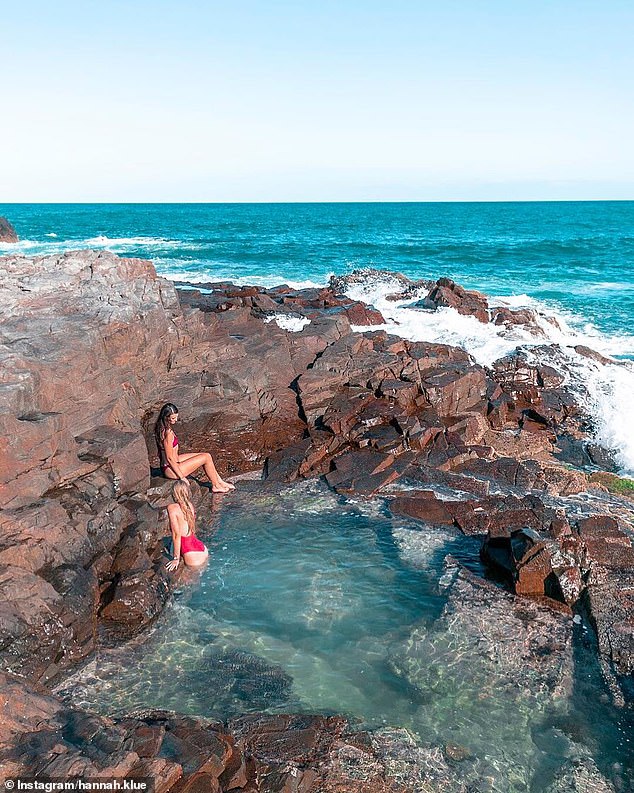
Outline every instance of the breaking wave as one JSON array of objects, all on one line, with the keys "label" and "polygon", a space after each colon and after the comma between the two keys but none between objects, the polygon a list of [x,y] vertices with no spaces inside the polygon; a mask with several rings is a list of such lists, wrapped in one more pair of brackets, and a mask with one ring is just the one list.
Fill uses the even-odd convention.
[{"label": "breaking wave", "polygon": [[[427,294],[427,288],[421,288],[418,294],[399,300],[388,300],[388,296],[402,291],[402,283],[394,278],[370,276],[352,285],[345,291],[350,297],[374,305],[386,319],[384,330],[410,340],[450,344],[467,350],[478,363],[487,366],[518,349],[524,350],[538,362],[546,363],[560,370],[580,402],[593,419],[595,437],[598,442],[614,451],[617,462],[626,474],[634,474],[634,362],[634,335],[605,335],[584,319],[525,295],[492,298],[489,304],[532,309],[536,318],[535,326],[517,325],[508,327],[479,322],[475,317],[462,315],[450,307],[432,311],[415,306],[416,301]],[[610,360],[602,361],[587,357],[574,349],[580,345],[591,348]],[[355,330],[377,330],[377,325],[366,328],[355,326]]]},{"label": "breaking wave", "polygon": [[167,239],[158,237],[137,236],[133,237],[109,237],[102,235],[79,239],[60,239],[56,233],[45,234],[47,240],[36,240],[24,239],[14,243],[0,242],[0,254],[13,254],[46,255],[57,254],[68,251],[88,248],[110,250],[117,253],[128,253],[140,247],[148,250],[163,248],[175,245],[182,247],[182,243]]}]

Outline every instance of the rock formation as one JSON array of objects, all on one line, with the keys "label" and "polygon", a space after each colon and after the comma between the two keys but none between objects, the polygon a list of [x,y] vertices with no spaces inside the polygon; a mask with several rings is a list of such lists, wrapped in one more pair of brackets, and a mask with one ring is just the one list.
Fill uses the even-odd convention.
[{"label": "rock formation", "polygon": [[435,309],[443,307],[450,307],[462,314],[474,316],[481,322],[487,323],[490,317],[488,303],[485,295],[475,291],[465,289],[448,278],[440,278],[427,296],[421,303],[421,307]]},{"label": "rock formation", "polygon": [[[596,626],[600,650],[622,673],[634,670],[634,562],[631,527],[622,516],[592,510],[568,516],[565,501],[590,487],[586,474],[561,464],[565,438],[583,439],[584,418],[556,368],[535,364],[518,352],[485,369],[460,348],[403,340],[380,329],[354,334],[350,326],[381,326],[381,313],[342,294],[338,280],[325,289],[239,287],[224,283],[181,289],[158,277],[149,262],[86,251],[33,259],[11,256],[0,259],[2,309],[0,430],[0,666],[5,673],[5,704],[23,698],[27,712],[5,720],[4,752],[10,768],[65,774],[72,768],[105,773],[151,771],[166,791],[182,776],[181,789],[307,790],[319,778],[322,790],[400,790],[362,738],[344,738],[344,722],[263,720],[222,727],[198,724],[167,713],[110,723],[62,711],[62,705],[41,689],[25,690],[15,674],[45,685],[96,650],[99,642],[130,638],[151,623],[168,599],[173,581],[164,571],[165,481],[150,479],[156,456],[151,429],[159,406],[168,400],[178,405],[188,449],[210,449],[225,475],[261,470],[276,483],[322,475],[338,493],[391,497],[392,510],[432,525],[450,525],[484,538],[484,559],[507,574],[516,591],[561,609],[585,603]],[[508,313],[491,314],[484,297],[440,278],[422,304],[425,310],[448,306],[485,322],[525,321]],[[356,787],[344,768],[361,751],[367,780]],[[190,759],[177,770],[170,754],[176,745]],[[208,498],[202,480],[194,493],[201,510]],[[397,482],[410,485],[406,496],[389,490]],[[312,748],[294,749],[298,733]]]},{"label": "rock formation", "polygon": [[134,717],[110,719],[64,705],[41,689],[28,686],[22,679],[0,672],[0,702],[11,702],[13,709],[0,720],[0,768],[3,779],[26,775],[62,779],[77,775],[84,778],[149,777],[153,779],[155,792],[233,791],[281,793],[288,791],[357,791],[361,793],[406,793],[406,788],[391,780],[368,735],[351,729],[342,717],[250,715],[237,719],[226,725],[164,711],[149,711]]},{"label": "rock formation", "polygon": [[[158,277],[150,263],[94,251],[33,259],[12,256],[1,260],[3,315],[1,357],[4,385],[0,418],[0,498],[3,505],[0,586],[3,635],[0,656],[7,671],[26,672],[43,681],[94,650],[99,618],[126,623],[125,632],[142,627],[166,600],[168,583],[161,571],[159,538],[166,532],[148,498],[151,463],[157,461],[151,428],[160,404],[169,400],[179,405],[189,448],[210,448],[227,474],[260,468],[269,454],[300,440],[305,430],[292,383],[319,354],[351,329],[347,311],[371,320],[373,312],[345,298],[338,305],[332,293],[322,314],[312,309],[313,296],[305,300],[311,323],[300,335],[286,332],[253,305],[257,290],[233,290],[223,296],[223,305],[210,308],[208,298],[201,296],[201,309],[190,307],[195,295],[184,292],[182,306],[173,285]],[[274,300],[276,315],[294,311],[299,299],[292,295]]]}]

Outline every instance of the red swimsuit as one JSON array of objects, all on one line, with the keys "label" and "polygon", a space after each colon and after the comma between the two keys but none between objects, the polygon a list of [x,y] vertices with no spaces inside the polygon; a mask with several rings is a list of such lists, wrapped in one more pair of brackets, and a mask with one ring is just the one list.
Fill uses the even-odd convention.
[{"label": "red swimsuit", "polygon": [[181,535],[181,544],[180,548],[181,554],[184,554],[193,551],[201,552],[206,550],[204,543],[197,537],[193,534],[189,533],[188,535]]},{"label": "red swimsuit", "polygon": [[[177,436],[174,433],[173,446],[174,448],[178,446],[179,444]],[[165,471],[166,469],[171,467],[167,461],[162,463],[162,470]],[[161,450],[161,456],[163,457],[164,453],[162,449]]]}]

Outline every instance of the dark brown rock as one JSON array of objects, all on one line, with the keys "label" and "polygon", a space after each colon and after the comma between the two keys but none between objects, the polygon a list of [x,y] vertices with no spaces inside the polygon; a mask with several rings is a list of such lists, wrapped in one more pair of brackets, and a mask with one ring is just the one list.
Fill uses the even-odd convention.
[{"label": "dark brown rock", "polygon": [[[384,324],[385,321],[381,313],[372,307],[336,292],[331,288],[294,290],[285,285],[269,289],[248,286],[240,287],[226,283],[205,283],[197,286],[210,290],[212,294],[202,294],[199,289],[188,288],[180,290],[181,302],[205,312],[221,313],[241,308],[249,308],[268,315],[297,313],[295,315],[313,318],[320,316],[334,317],[339,316],[345,317],[350,324],[363,326]],[[184,282],[175,282],[182,286]]]},{"label": "dark brown rock", "polygon": [[527,527],[539,531],[548,527],[555,516],[554,510],[547,508],[540,499],[534,496],[519,498],[512,496],[503,497],[491,496],[476,500],[461,501],[440,499],[433,493],[423,491],[393,498],[390,509],[399,514],[403,514],[431,524],[454,525],[467,535],[490,533],[490,537],[502,537],[508,539],[514,530]]},{"label": "dark brown rock", "polygon": [[485,414],[487,409],[486,393],[487,389],[485,371],[476,365],[464,364],[455,364],[429,371],[424,377],[421,384],[423,392],[429,403],[441,416],[454,416],[478,411]]},{"label": "dark brown rock", "polygon": [[137,753],[140,758],[151,758],[156,756],[160,749],[166,730],[165,726],[160,724],[150,725],[143,722],[137,724],[133,723],[129,733],[131,744],[131,748]]},{"label": "dark brown rock", "polygon": [[431,524],[440,525],[454,525],[454,516],[447,507],[445,502],[441,501],[430,491],[414,492],[407,495],[394,498],[390,504],[391,510],[396,514],[403,514]]},{"label": "dark brown rock", "polygon": [[139,571],[135,574],[126,575],[115,586],[112,598],[101,610],[101,617],[108,623],[115,623],[117,633],[121,638],[134,636],[143,628],[150,624],[161,612],[168,598],[170,591],[170,578],[163,568],[159,568],[156,572]]},{"label": "dark brown rock", "polygon": [[305,438],[270,455],[267,459],[265,469],[265,475],[267,479],[272,482],[291,482],[297,479],[299,475],[300,468],[308,453],[314,447],[310,438]]},{"label": "dark brown rock", "polygon": [[591,619],[596,629],[600,652],[612,661],[621,674],[632,674],[634,670],[634,591],[634,575],[630,571],[617,576],[611,576],[603,582],[588,584],[587,599]]},{"label": "dark brown rock", "polygon": [[221,793],[221,787],[216,777],[209,773],[199,771],[189,775],[176,784],[171,790],[175,793]]},{"label": "dark brown rock", "polygon": [[604,365],[615,364],[614,360],[606,357],[594,350],[584,345],[575,345],[574,350],[581,356],[589,358],[600,364]]},{"label": "dark brown rock", "polygon": [[488,303],[485,295],[475,291],[465,289],[448,278],[440,278],[436,283],[422,303],[422,307],[429,308],[451,307],[462,314],[475,316],[480,322],[487,323],[489,319],[489,312]]},{"label": "dark brown rock", "polygon": [[413,464],[406,470],[406,478],[414,483],[419,483],[424,486],[438,485],[462,492],[478,496],[489,496],[490,485],[488,481],[478,479],[468,475],[462,476],[461,474],[449,471],[445,471],[425,465]]},{"label": "dark brown rock", "polygon": [[532,310],[527,308],[521,309],[513,309],[506,307],[495,307],[491,309],[491,320],[494,324],[507,326],[516,325],[520,325],[528,327],[536,336],[546,336],[539,325],[537,319],[537,314]]},{"label": "dark brown rock", "polygon": [[587,490],[588,478],[584,473],[556,464],[549,464],[532,459],[520,460],[510,457],[501,457],[497,459],[471,459],[457,466],[456,472],[466,476],[470,475],[496,482],[500,482],[522,491],[546,492],[557,495],[572,495]]},{"label": "dark brown rock", "polygon": [[595,515],[578,521],[576,526],[583,551],[582,569],[587,581],[587,601],[590,615],[597,632],[600,651],[613,662],[622,674],[631,674],[634,669],[634,551],[631,531],[625,531],[614,518],[606,515]]},{"label": "dark brown rock", "polygon": [[14,243],[19,241],[18,235],[10,222],[5,218],[0,216],[0,242],[10,243]]},{"label": "dark brown rock", "polygon": [[[491,371],[492,379],[502,388],[500,393],[489,393],[489,418],[495,429],[502,429],[510,423],[516,422],[526,430],[534,431],[551,430],[550,438],[554,440],[553,429],[559,433],[564,431],[566,426],[576,418],[579,412],[574,396],[564,385],[565,377],[560,371],[551,366],[542,363],[536,364],[529,360],[527,353],[520,350],[495,362]],[[540,347],[535,350],[535,354],[539,353],[543,357],[556,358],[558,350],[555,345],[549,347]]]},{"label": "dark brown rock", "polygon": [[631,537],[621,529],[618,522],[615,518],[605,515],[597,515],[582,519],[577,522],[577,530],[585,548],[588,567],[603,568],[614,570],[629,570],[634,568],[634,550]]},{"label": "dark brown rock", "polygon": [[411,461],[411,456],[405,455],[401,458],[396,458],[392,455],[369,450],[358,450],[345,453],[335,458],[332,471],[325,476],[331,487],[338,492],[349,494],[353,493],[370,496],[400,478]]},{"label": "dark brown rock", "polygon": [[529,529],[515,529],[506,534],[489,534],[482,548],[482,556],[484,561],[504,573],[512,580],[515,590],[518,594],[549,598],[566,603],[571,606],[577,603],[585,586],[580,569],[581,545],[570,533],[560,533],[558,539],[551,539],[552,532],[539,532]]}]

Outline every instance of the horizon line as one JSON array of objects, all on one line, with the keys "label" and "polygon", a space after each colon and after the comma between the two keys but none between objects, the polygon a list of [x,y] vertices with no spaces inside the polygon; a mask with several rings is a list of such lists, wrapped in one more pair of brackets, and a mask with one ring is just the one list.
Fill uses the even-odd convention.
[{"label": "horizon line", "polygon": [[529,204],[552,203],[630,203],[634,202],[634,198],[584,198],[564,199],[560,198],[538,199],[441,199],[401,200],[397,199],[377,200],[372,199],[352,200],[335,199],[331,200],[285,200],[271,201],[255,200],[221,201],[156,200],[144,201],[140,200],[124,201],[92,201],[88,200],[74,201],[22,201],[16,202],[0,201],[0,206],[20,206],[49,205],[64,206],[87,205],[185,205],[193,206],[216,205],[310,205],[333,204],[492,204]]}]

